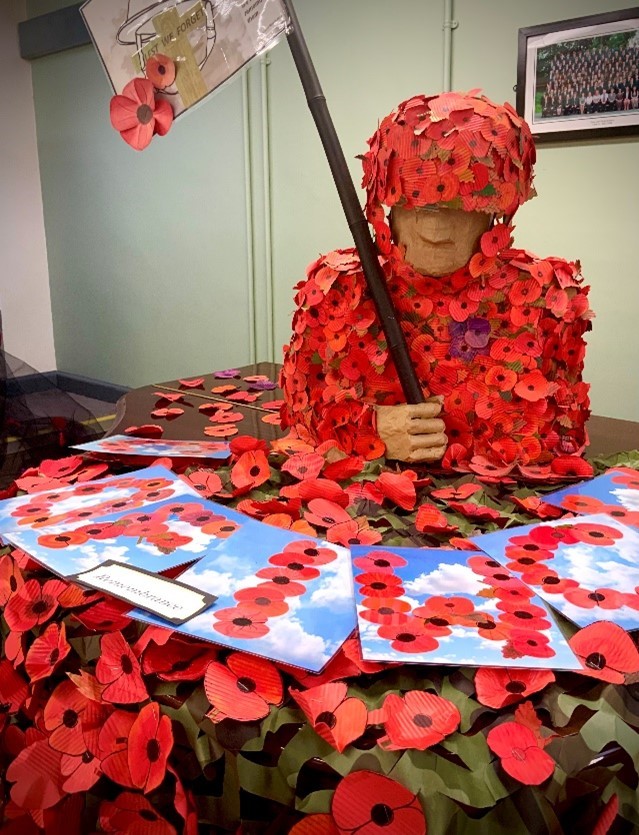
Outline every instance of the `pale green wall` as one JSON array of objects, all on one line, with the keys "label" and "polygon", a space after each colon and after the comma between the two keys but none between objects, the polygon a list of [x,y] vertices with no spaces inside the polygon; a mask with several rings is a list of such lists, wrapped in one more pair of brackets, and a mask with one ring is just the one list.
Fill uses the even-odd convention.
[{"label": "pale green wall", "polygon": [[[241,81],[224,90],[140,155],[128,149],[108,124],[109,89],[95,56],[89,47],[34,62],[33,66],[58,368],[132,386],[249,360],[249,290]],[[539,146],[536,183],[540,196],[521,210],[518,221],[518,244],[540,253],[581,259],[598,315],[590,342],[586,373],[591,382],[594,412],[639,421],[639,393],[633,361],[639,354],[639,329],[634,325],[639,299],[636,261],[639,141],[633,140]],[[305,265],[322,251],[351,242],[286,44],[270,52],[269,80],[274,324],[269,323],[263,175],[260,66],[251,67],[249,78],[252,213],[256,300],[255,338],[260,359],[288,339],[294,284],[303,276]],[[413,93],[441,90],[443,0],[296,0],[296,7],[357,184],[361,178],[357,159],[380,117]],[[452,85],[460,89],[480,86],[494,99],[514,101],[518,27],[634,5],[620,0],[456,0]],[[65,4],[57,0],[30,0],[31,15]]]}]

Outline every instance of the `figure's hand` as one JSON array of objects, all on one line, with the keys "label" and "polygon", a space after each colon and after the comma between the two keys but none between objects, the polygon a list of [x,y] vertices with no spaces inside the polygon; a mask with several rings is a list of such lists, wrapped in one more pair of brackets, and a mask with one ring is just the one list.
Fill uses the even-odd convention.
[{"label": "figure's hand", "polygon": [[386,446],[386,458],[413,463],[438,461],[444,456],[447,446],[447,438],[444,433],[445,424],[439,417],[442,407],[442,397],[432,397],[420,404],[401,404],[389,406],[376,406],[377,433]]}]

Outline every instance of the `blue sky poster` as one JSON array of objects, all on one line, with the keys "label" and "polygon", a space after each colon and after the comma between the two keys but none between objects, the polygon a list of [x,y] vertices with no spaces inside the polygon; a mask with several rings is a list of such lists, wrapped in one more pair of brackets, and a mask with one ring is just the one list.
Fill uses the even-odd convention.
[{"label": "blue sky poster", "polygon": [[356,546],[351,549],[358,613],[358,622],[364,658],[368,660],[479,666],[500,666],[546,669],[578,670],[581,666],[564,639],[543,602],[511,573],[483,554],[441,549],[389,548]]}]

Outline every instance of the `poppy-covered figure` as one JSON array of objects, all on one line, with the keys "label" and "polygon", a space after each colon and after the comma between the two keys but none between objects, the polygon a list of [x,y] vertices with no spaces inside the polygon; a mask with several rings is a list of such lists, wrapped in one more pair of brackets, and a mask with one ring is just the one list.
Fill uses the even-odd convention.
[{"label": "poppy-covered figure", "polygon": [[587,442],[585,423],[589,415],[588,385],[582,381],[586,333],[592,316],[578,264],[554,257],[542,258],[512,246],[512,218],[517,208],[534,194],[532,184],[535,149],[528,126],[508,104],[500,106],[475,91],[409,98],[381,122],[363,158],[367,217],[372,226],[389,290],[419,379],[428,401],[407,406],[355,249],[335,250],[312,263],[297,289],[292,339],[285,352],[281,383],[285,398],[281,423],[314,444],[335,438],[346,453],[416,462],[439,460],[445,470],[468,470],[496,476],[512,474],[539,478],[590,473],[589,465],[580,458]]}]

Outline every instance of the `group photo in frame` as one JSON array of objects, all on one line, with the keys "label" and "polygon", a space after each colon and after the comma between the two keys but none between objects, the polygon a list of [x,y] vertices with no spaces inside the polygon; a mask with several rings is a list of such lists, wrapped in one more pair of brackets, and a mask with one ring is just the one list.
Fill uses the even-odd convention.
[{"label": "group photo in frame", "polygon": [[576,18],[519,29],[517,80],[517,112],[527,120],[537,141],[544,142],[615,137],[639,133],[639,6],[617,11]]}]

